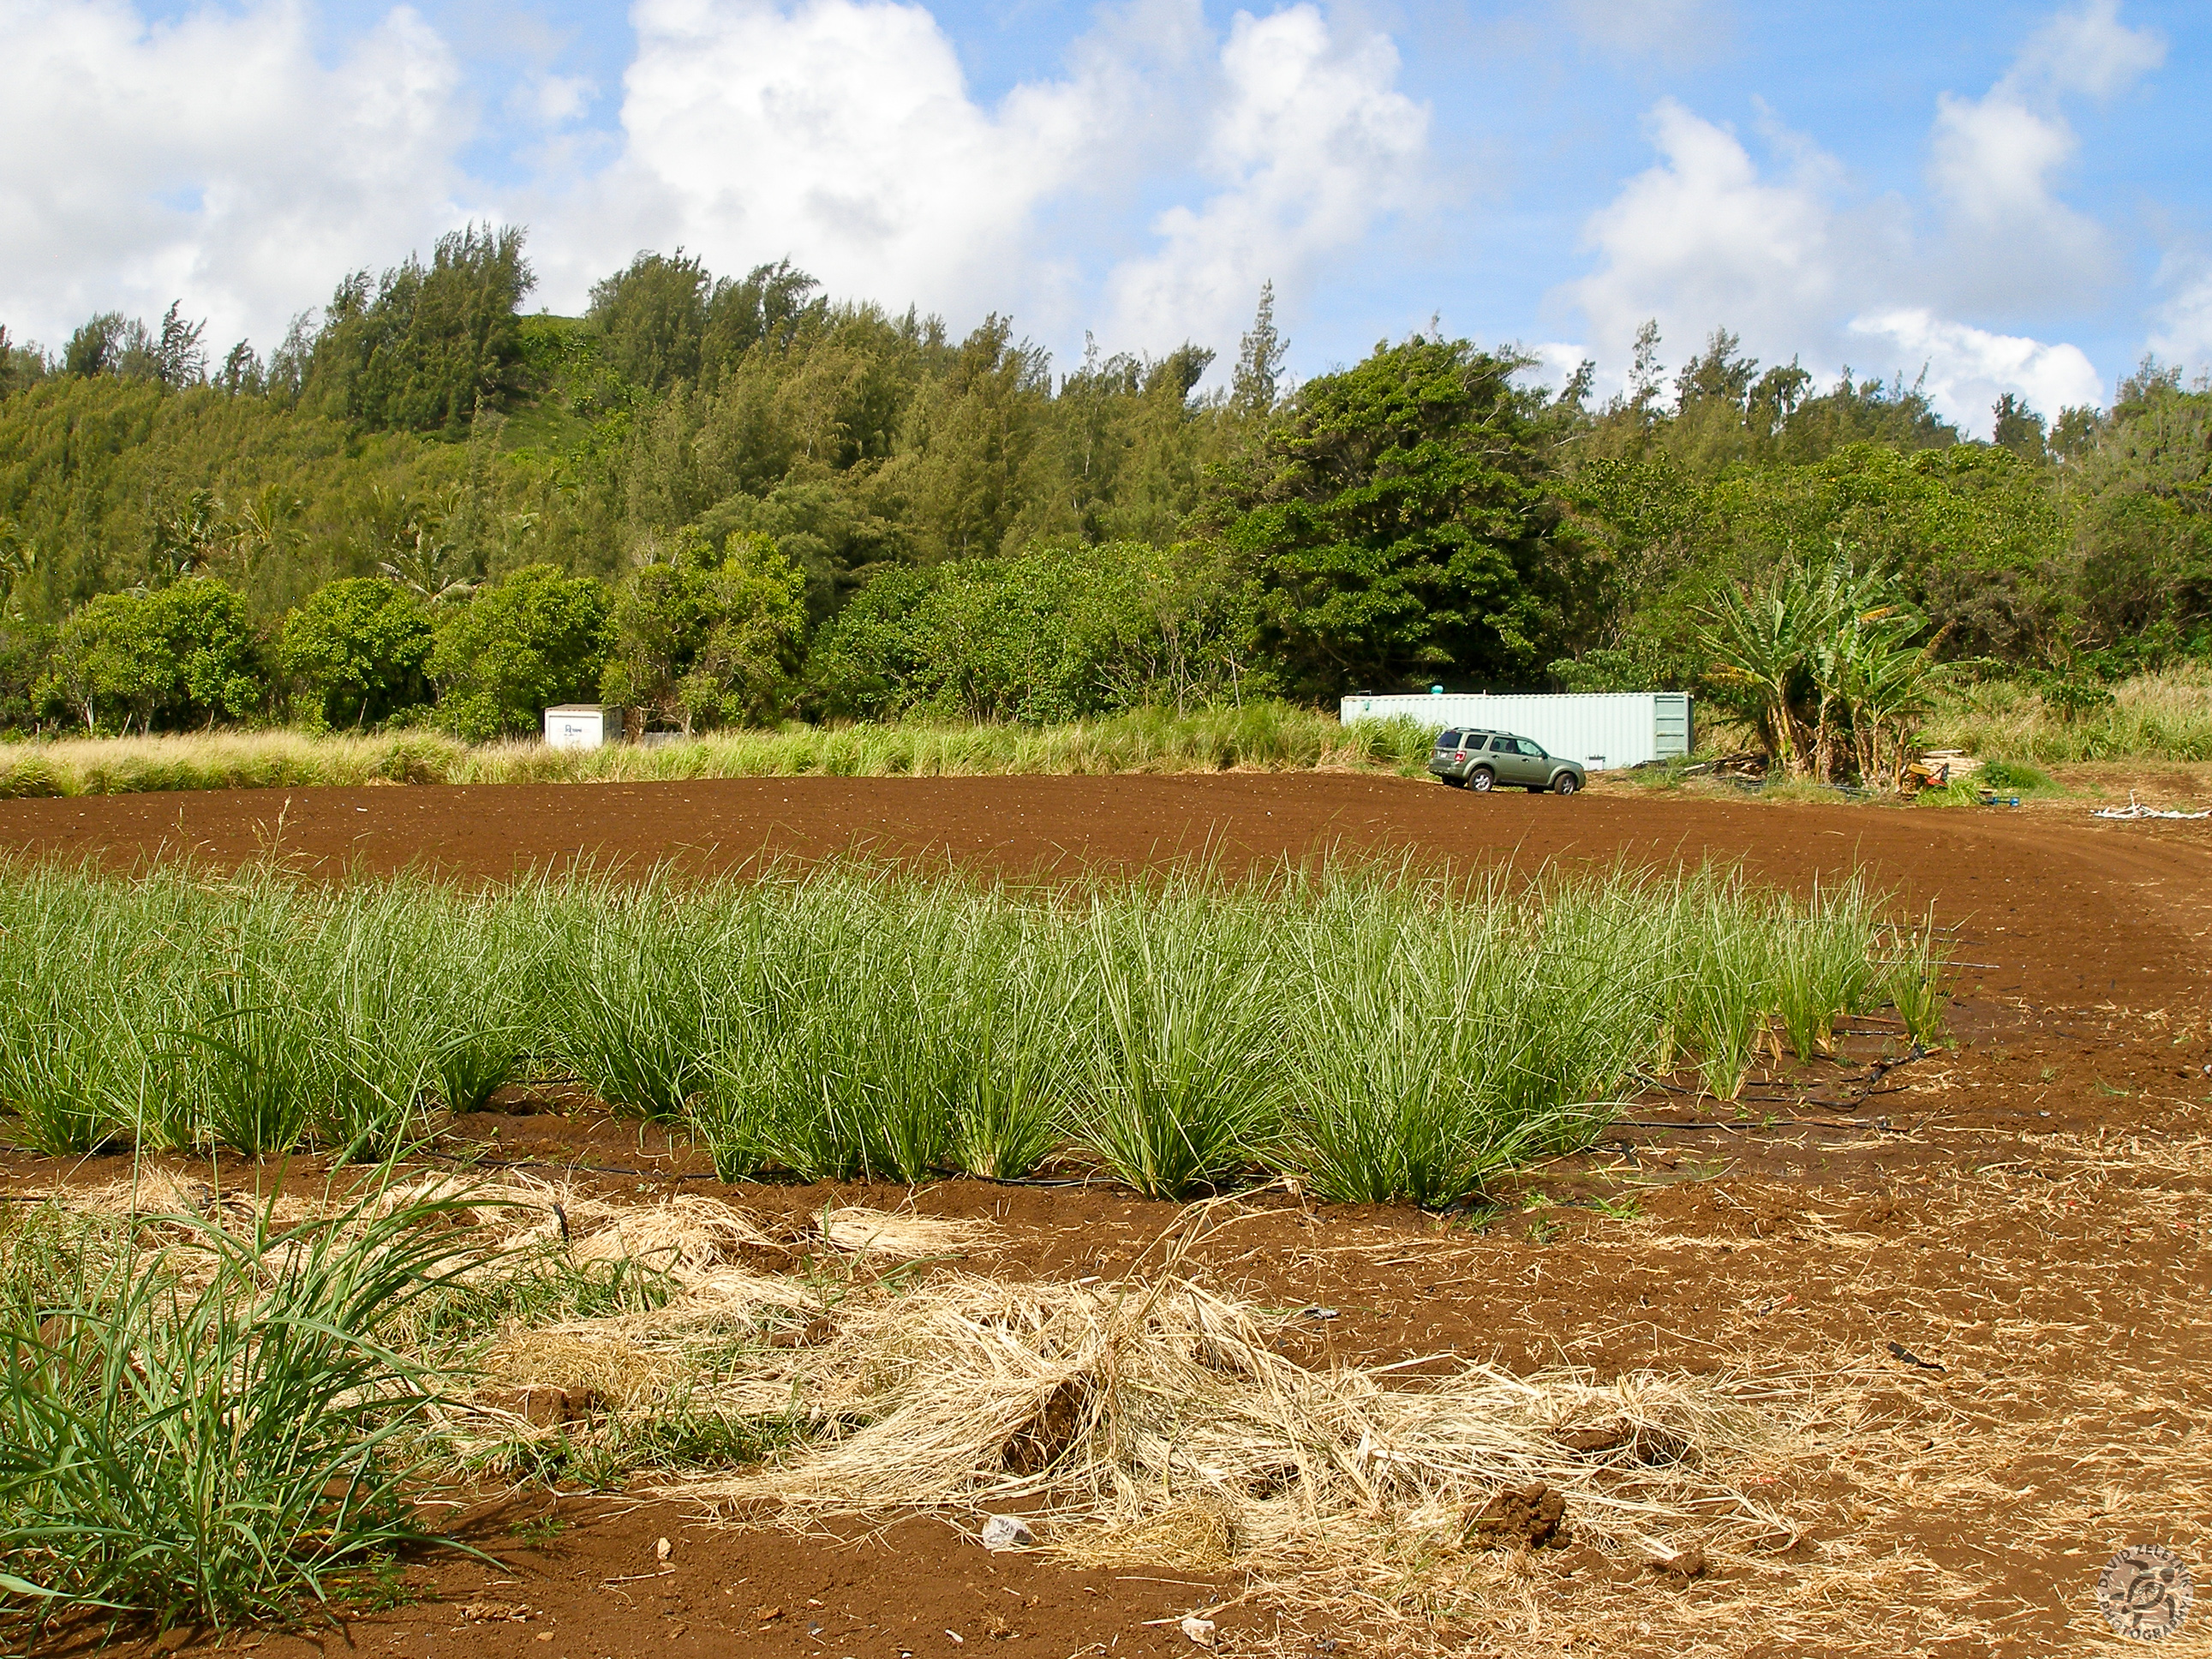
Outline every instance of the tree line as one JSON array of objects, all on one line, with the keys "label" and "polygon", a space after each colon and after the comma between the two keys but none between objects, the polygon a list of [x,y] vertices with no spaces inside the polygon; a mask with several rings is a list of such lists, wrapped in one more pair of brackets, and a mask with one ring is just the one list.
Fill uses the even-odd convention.
[{"label": "tree line", "polygon": [[[1267,293],[1218,390],[1207,349],[1085,356],[1063,370],[997,315],[956,337],[941,319],[835,300],[787,261],[719,276],[687,252],[644,253],[595,286],[580,319],[527,311],[533,282],[520,230],[470,228],[382,274],[351,273],[264,359],[242,342],[219,356],[179,302],[155,324],[102,313],[51,353],[0,337],[0,721],[21,731],[170,729],[276,720],[349,727],[428,721],[480,738],[532,729],[545,702],[605,699],[674,729],[800,717],[1053,720],[1145,702],[1334,696],[1411,686],[1689,689],[1729,703],[1778,744],[1832,773],[1881,763],[1847,713],[1819,715],[1815,668],[1873,637],[1929,671],[2028,674],[2076,688],[2212,648],[2212,391],[2147,362],[2105,411],[1997,405],[1993,441],[1966,441],[1901,375],[1818,383],[1797,364],[1759,365],[1717,331],[1670,375],[1648,327],[1620,394],[1595,398],[1589,365],[1556,391],[1534,386],[1519,351],[1419,334],[1293,386]],[[1745,616],[1782,594],[1796,621],[1782,721],[1741,659]]]}]

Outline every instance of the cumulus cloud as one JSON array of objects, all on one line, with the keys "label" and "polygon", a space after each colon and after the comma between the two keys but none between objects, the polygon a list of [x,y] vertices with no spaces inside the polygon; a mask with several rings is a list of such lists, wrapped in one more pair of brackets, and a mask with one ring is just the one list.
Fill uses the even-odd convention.
[{"label": "cumulus cloud", "polygon": [[309,0],[256,0],[151,24],[129,0],[0,0],[12,82],[0,118],[0,322],[52,345],[95,309],[155,313],[179,295],[221,342],[249,332],[265,347],[347,269],[387,264],[472,216],[527,222],[544,302],[567,310],[639,249],[685,246],[725,272],[789,256],[839,292],[969,318],[994,307],[1061,331],[1104,298],[1128,343],[1164,348],[1193,331],[1231,338],[1266,276],[1292,293],[1318,259],[1363,237],[1418,169],[1425,116],[1393,87],[1398,60],[1388,39],[1342,28],[1310,2],[1210,29],[1200,0],[1118,0],[1071,49],[1060,70],[988,101],[969,91],[954,45],[928,7],[911,0],[638,0],[617,133],[584,125],[599,88],[546,68],[518,80],[503,99],[513,161],[537,169],[537,181],[491,190],[471,179],[459,160],[477,136],[461,68],[448,44],[404,5],[331,56],[318,57]]},{"label": "cumulus cloud", "polygon": [[1766,179],[1735,134],[1666,99],[1652,112],[1648,128],[1660,162],[1632,179],[1585,225],[1584,241],[1600,257],[1599,269],[1565,290],[1590,323],[1592,344],[1607,362],[1625,360],[1628,343],[1644,319],[1657,318],[1666,336],[1681,342],[1724,323],[1763,351],[1792,349],[1802,340],[1808,319],[1829,317],[1867,277],[1871,255],[1891,234],[1876,214],[1852,221],[1838,205],[1840,170],[1831,159],[1798,145],[1791,166],[1780,179]]},{"label": "cumulus cloud", "polygon": [[1849,326],[1852,334],[1889,341],[1901,361],[1924,370],[1923,390],[1933,404],[1970,428],[1985,433],[1992,423],[1989,411],[2002,392],[2015,392],[2038,410],[2054,416],[2065,407],[2101,405],[2105,382],[2085,353],[2071,344],[2046,344],[2027,337],[2006,336],[1937,318],[1923,308],[1902,308],[1855,319]]},{"label": "cumulus cloud", "polygon": [[2092,3],[2052,18],[2027,43],[2008,73],[1978,100],[1945,94],[1940,100],[1930,143],[1929,180],[1947,214],[1948,245],[1938,262],[1950,303],[1968,307],[2081,301],[2112,279],[2116,263],[2104,228],[2057,198],[2053,178],[2075,155],[2078,141],[2058,102],[2062,94],[2112,96],[2163,61],[2164,43],[2153,31],[2131,29],[2118,20],[2117,0],[2092,0]]},{"label": "cumulus cloud", "polygon": [[1302,3],[1262,19],[1239,12],[1219,58],[1222,85],[1204,151],[1206,169],[1219,188],[1199,207],[1174,206],[1158,220],[1158,252],[1122,264],[1110,278],[1115,339],[1164,348],[1184,337],[1231,339],[1266,279],[1297,287],[1325,256],[1359,242],[1379,217],[1407,201],[1426,132],[1426,111],[1395,89],[1399,58],[1387,36],[1339,40],[1315,6]]},{"label": "cumulus cloud", "polygon": [[2001,85],[2019,93],[2043,84],[2058,91],[2077,92],[2101,98],[2114,95],[2163,64],[2166,43],[2154,29],[2129,27],[2119,20],[2119,0],[2090,0],[2081,7],[2056,15],[2032,36]]},{"label": "cumulus cloud", "polygon": [[[2059,102],[2062,94],[2112,96],[2162,60],[2160,38],[2120,22],[2116,0],[2094,0],[2052,17],[2027,42],[2005,75],[1978,99],[1943,94],[1930,125],[1929,175],[1935,222],[1919,227],[1901,199],[1854,200],[1844,167],[1806,141],[1770,125],[1765,169],[1734,131],[1663,100],[1648,122],[1657,164],[1631,179],[1584,226],[1596,268],[1559,294],[1588,319],[1591,348],[1618,379],[1637,325],[1655,317],[1678,356],[1719,325],[1738,331],[1748,349],[1769,359],[1797,351],[1824,373],[1863,358],[1870,342],[1896,350],[1910,374],[1924,362],[1932,402],[1971,432],[1989,430],[1988,404],[2009,389],[2045,411],[2102,399],[2102,380],[2078,348],[1990,331],[1955,319],[2081,299],[2108,279],[2113,264],[2104,228],[2057,196],[2056,179],[2077,147]],[[2178,330],[2195,313],[2178,300]]]},{"label": "cumulus cloud", "polygon": [[270,343],[291,312],[321,297],[343,270],[388,258],[466,216],[453,153],[469,127],[458,102],[459,71],[448,51],[411,9],[398,8],[328,65],[317,58],[301,7],[285,0],[236,12],[205,10],[155,27],[118,0],[56,4],[0,0],[0,37],[9,44],[9,83],[0,118],[0,316],[17,336],[58,343],[93,311],[116,308],[152,315],[181,295],[191,313],[208,316],[215,347],[246,333]]},{"label": "cumulus cloud", "polygon": [[507,101],[509,109],[514,113],[541,126],[556,127],[572,122],[585,113],[598,89],[587,77],[542,73],[519,83]]},{"label": "cumulus cloud", "polygon": [[2150,351],[2161,358],[2177,362],[2200,371],[2212,369],[2212,259],[2183,255],[2169,257],[2161,276],[2169,295],[2157,311],[2156,325],[2148,341]]},{"label": "cumulus cloud", "polygon": [[[541,246],[556,294],[580,294],[581,283],[641,246],[685,246],[722,270],[790,255],[837,290],[940,307],[965,307],[983,273],[1001,272],[1020,254],[1031,217],[1130,125],[1127,112],[1142,91],[1135,65],[1097,53],[1083,58],[1067,79],[1018,86],[994,109],[971,100],[953,45],[926,7],[885,0],[641,0],[634,13],[639,51],[625,77],[623,155],[604,176],[547,214]],[[1180,7],[1168,19],[1170,40],[1188,31]]]},{"label": "cumulus cloud", "polygon": [[[1321,257],[1357,241],[1402,194],[1422,148],[1425,113],[1393,88],[1398,59],[1387,37],[1344,34],[1310,3],[1262,16],[1237,13],[1224,40],[1210,35],[1198,0],[1141,0],[1103,15],[1057,77],[1021,84],[992,106],[970,94],[954,46],[929,9],[898,0],[642,0],[634,15],[640,49],[625,80],[623,155],[599,179],[538,211],[539,263],[555,303],[579,299],[586,283],[641,247],[684,245],[720,270],[788,255],[837,291],[959,315],[1012,309],[1032,325],[1067,326],[1086,301],[1079,258],[1102,270],[1113,343],[1164,349],[1186,337],[1231,340],[1265,278],[1292,289]],[[1128,192],[1133,182],[1194,172],[1200,197],[1158,213],[1146,237],[1104,242],[1079,210]]]}]

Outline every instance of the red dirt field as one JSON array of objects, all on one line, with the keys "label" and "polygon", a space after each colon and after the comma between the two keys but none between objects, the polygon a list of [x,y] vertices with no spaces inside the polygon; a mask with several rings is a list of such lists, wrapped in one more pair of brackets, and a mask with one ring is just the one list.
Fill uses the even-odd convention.
[{"label": "red dirt field", "polygon": [[[471,1516],[465,1533],[507,1565],[428,1559],[409,1569],[418,1604],[227,1640],[270,1654],[607,1659],[618,1655],[1042,1656],[1188,1653],[1178,1616],[1212,1608],[1224,1652],[2043,1654],[2121,1650],[2095,1609],[2096,1573],[2123,1545],[2162,1543],[2212,1573],[2212,1263],[2204,1237],[2212,1176],[2212,826],[1616,796],[1485,799],[1393,778],[1225,775],[1190,778],[724,781],[674,784],[260,792],[0,802],[0,848],[119,866],[185,853],[225,866],[272,852],[314,873],[421,866],[479,878],[583,860],[708,870],[848,852],[1030,872],[1131,868],[1202,853],[1231,869],[1326,848],[1400,851],[1462,866],[1724,860],[1799,890],[1856,870],[1956,931],[1964,971],[1951,1048],[1872,1076],[1894,1043],[1865,1021],[1835,1065],[1760,1083],[1752,1116],[1655,1096],[1591,1152],[1527,1172],[1497,1212],[1454,1220],[1253,1194],[1187,1264],[1221,1288],[1278,1308],[1323,1309],[1285,1343],[1311,1363],[1470,1360],[1778,1376],[1850,1392],[1856,1414],[1818,1457],[1777,1467],[1769,1502],[1796,1530],[1765,1566],[1669,1579],[1634,1553],[1580,1547],[1513,1558],[1510,1605],[1390,1611],[1227,1573],[1079,1571],[1028,1556],[988,1556],[941,1519],[909,1516],[822,1539],[727,1528],[678,1503],[522,1493]],[[712,1194],[770,1218],[811,1216],[834,1198],[990,1223],[963,1267],[1012,1278],[1109,1276],[1127,1268],[1176,1213],[1111,1189],[947,1182],[915,1192],[716,1184],[696,1151],[573,1101],[518,1090],[447,1127],[447,1149],[574,1177],[605,1194]],[[121,1164],[2,1156],[0,1192],[110,1180]],[[526,1545],[514,1528],[552,1507],[563,1529]],[[2211,1652],[2203,1610],[2169,1649]],[[103,1638],[76,1626],[48,1645],[82,1653]],[[226,1182],[267,1185],[279,1171],[226,1168]],[[109,1650],[146,1650],[126,1630]]]}]

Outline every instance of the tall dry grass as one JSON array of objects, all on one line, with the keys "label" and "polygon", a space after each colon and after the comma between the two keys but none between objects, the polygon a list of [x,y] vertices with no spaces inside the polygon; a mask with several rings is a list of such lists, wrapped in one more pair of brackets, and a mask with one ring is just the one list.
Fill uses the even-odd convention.
[{"label": "tall dry grass", "polygon": [[656,745],[617,744],[593,750],[557,750],[533,739],[474,746],[428,731],[362,736],[279,731],[0,744],[0,798],[71,796],[208,788],[354,787],[379,782],[465,784],[656,781],[724,777],[1061,775],[1365,767],[1416,769],[1425,759],[1431,734],[1407,720],[1343,726],[1333,716],[1275,702],[1181,714],[1150,708],[1054,726],[902,723],[727,732]]},{"label": "tall dry grass", "polygon": [[2048,704],[2037,691],[2015,681],[1993,681],[1948,688],[1924,726],[1923,741],[1930,747],[1957,747],[1978,756],[2044,763],[2127,760],[2212,762],[2212,665],[2191,664],[2128,679],[2112,688],[2113,702],[2101,708],[2074,715]]}]

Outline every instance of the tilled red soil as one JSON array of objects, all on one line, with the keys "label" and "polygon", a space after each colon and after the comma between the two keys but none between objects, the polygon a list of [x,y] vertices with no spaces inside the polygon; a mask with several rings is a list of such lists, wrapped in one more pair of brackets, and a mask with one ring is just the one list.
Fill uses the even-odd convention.
[{"label": "tilled red soil", "polygon": [[[1193,1260],[1222,1285],[1276,1308],[1311,1310],[1288,1341],[1314,1362],[1494,1359],[1512,1368],[1810,1370],[1858,1379],[1871,1426],[1820,1478],[1773,1494],[1807,1521],[1804,1560],[1831,1550],[1899,1587],[1894,1652],[2041,1653],[2096,1643],[2095,1572],[2122,1544],[2160,1542],[2212,1567],[2212,1467],[2202,1443],[2212,1387],[2205,1196],[2212,1186],[2211,836],[2205,826],[1608,796],[1482,799],[1390,778],[1231,775],[1188,778],[728,781],[641,786],[277,792],[0,803],[0,846],[128,865],[161,851],[232,864],[270,849],[329,872],[423,864],[474,877],[585,860],[732,869],[765,852],[807,858],[849,850],[1044,872],[1206,854],[1231,869],[1324,848],[1402,850],[1462,865],[1725,860],[1799,889],[1856,870],[1957,928],[1968,972],[1951,1048],[1869,1079],[1870,1062],[1896,1047],[1869,1021],[1838,1064],[1760,1084],[1750,1120],[1703,1102],[1643,1102],[1596,1152],[1528,1172],[1498,1213],[1458,1223],[1258,1196]],[[254,1644],[399,1656],[796,1653],[850,1656],[1188,1652],[1176,1617],[1215,1604],[1224,1649],[1315,1653],[1410,1644],[1405,1628],[1314,1620],[1289,1600],[1202,1575],[1085,1573],[984,1553],[929,1517],[834,1540],[727,1529],[669,1503],[569,1502],[552,1539],[525,1545],[513,1531],[548,1501],[526,1497],[471,1523],[507,1569],[446,1559],[412,1569],[422,1602]],[[550,1170],[579,1169],[605,1193],[697,1191],[796,1218],[840,1196],[889,1207],[908,1194],[714,1183],[696,1151],[589,1109],[516,1091],[449,1128],[451,1149]],[[957,1182],[910,1194],[918,1210],[994,1224],[964,1267],[1011,1275],[1109,1276],[1129,1267],[1176,1214],[1106,1188],[1006,1187]],[[1583,1585],[1630,1583],[1677,1613],[1727,1603],[1725,1574],[1682,1584],[1587,1548],[1529,1558],[1533,1603],[1569,1615]],[[15,1191],[116,1172],[8,1156],[0,1176]],[[1733,1626],[1713,1631],[1711,1651],[1805,1651]],[[1692,1652],[1666,1619],[1636,1651]],[[1462,1651],[1447,1620],[1412,1647]],[[1838,1621],[1838,1649],[1869,1638]]]}]

